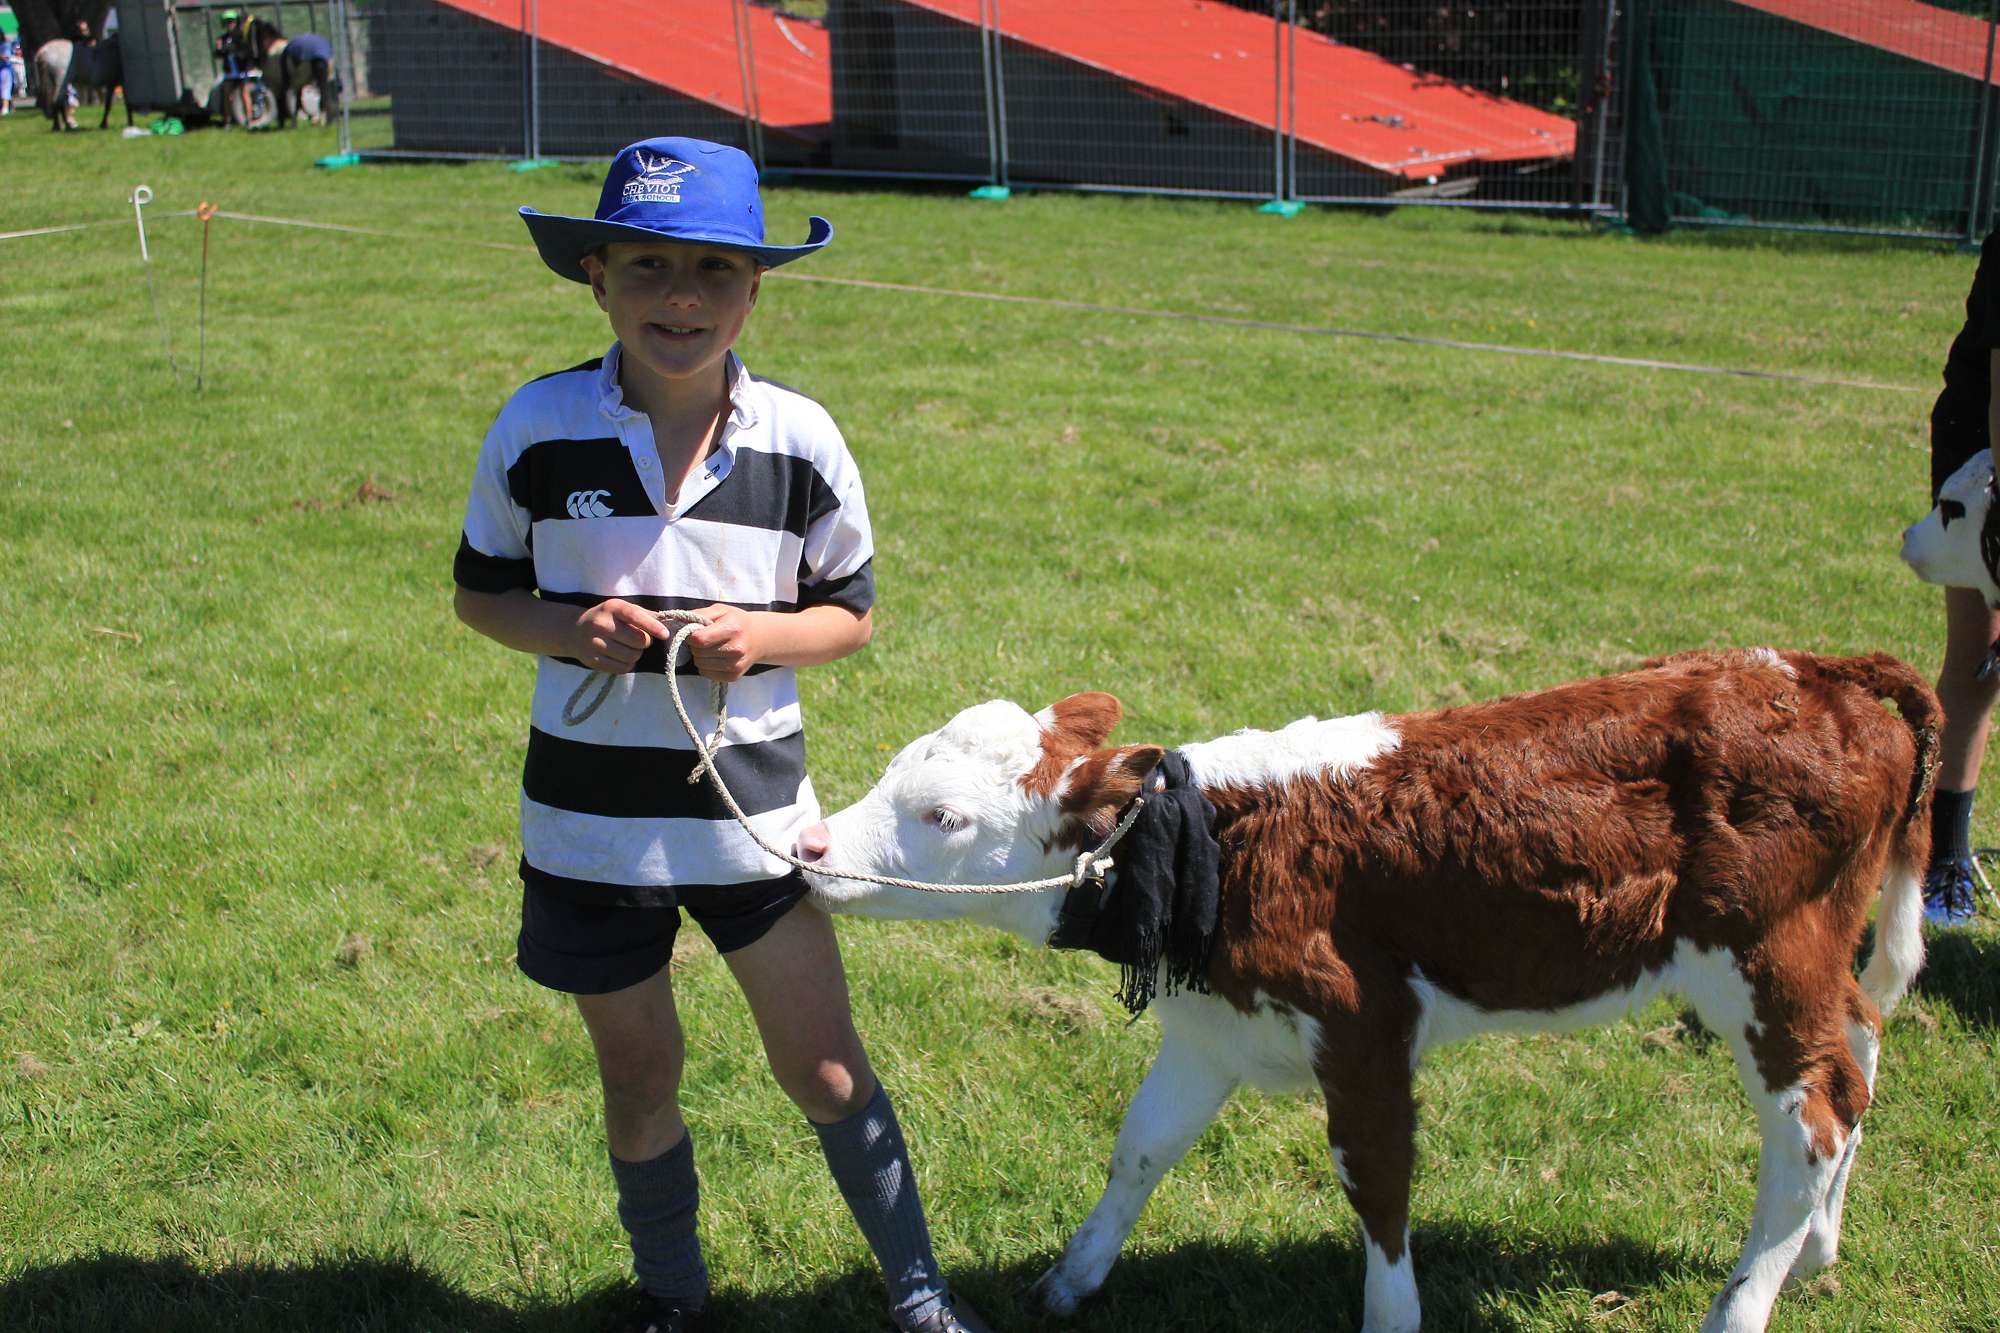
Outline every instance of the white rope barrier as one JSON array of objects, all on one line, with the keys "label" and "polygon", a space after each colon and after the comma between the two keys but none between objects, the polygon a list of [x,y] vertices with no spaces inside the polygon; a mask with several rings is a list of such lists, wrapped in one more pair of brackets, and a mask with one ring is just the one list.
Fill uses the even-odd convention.
[{"label": "white rope barrier", "polygon": [[[1803,373],[1720,366],[1550,348],[1540,348],[1415,334],[1089,302],[1060,298],[775,270],[766,276],[778,280],[955,299],[1017,304],[1131,318],[1157,319],[1317,337],[1384,342],[1433,348],[1802,385],[1906,394],[1931,394],[1935,388]],[[518,253],[535,253],[533,245],[468,239],[456,235],[403,233],[368,227],[218,210],[214,216],[247,223],[306,228],[369,238],[419,243],[445,243]],[[104,225],[94,222],[0,234],[0,241]],[[193,216],[192,210],[156,216]]]}]

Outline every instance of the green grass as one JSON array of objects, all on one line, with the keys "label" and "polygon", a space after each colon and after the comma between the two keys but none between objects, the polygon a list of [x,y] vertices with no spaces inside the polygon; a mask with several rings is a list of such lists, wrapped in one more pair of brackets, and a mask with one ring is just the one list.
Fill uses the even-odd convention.
[{"label": "green grass", "polygon": [[[530,666],[455,624],[448,578],[471,461],[492,414],[519,381],[602,350],[603,316],[525,251],[513,208],[588,209],[592,169],[512,175],[497,164],[312,170],[330,135],[53,136],[25,116],[0,124],[0,231],[124,216],[132,185],[149,183],[159,213],[196,204],[394,231],[396,240],[219,220],[211,232],[205,391],[192,391],[200,224],[154,219],[154,276],[186,383],[169,375],[129,224],[0,243],[0,314],[8,331],[0,467],[0,1328],[588,1329],[623,1271],[587,1043],[567,1004],[514,972],[513,815]],[[1928,401],[1972,271],[1965,256],[1904,245],[1694,234],[1644,241],[1558,223],[1415,210],[1270,218],[1233,204],[1023,195],[996,206],[945,195],[779,189],[769,199],[777,237],[824,212],[840,237],[796,272],[1743,367],[1905,386],[1871,391],[1533,359],[772,279],[742,347],[753,367],[821,398],[842,424],[868,480],[883,603],[869,652],[804,675],[817,785],[831,807],[860,795],[892,748],[970,702],[1112,688],[1128,706],[1124,737],[1174,743],[1306,714],[1425,707],[1550,683],[1687,647],[1766,643],[1937,660],[1940,601],[1895,562],[1896,532],[1924,506]],[[1755,1133],[1728,1056],[1655,1010],[1582,1036],[1477,1040],[1427,1065],[1414,1245],[1429,1329],[1688,1329],[1735,1262],[1752,1203]],[[1152,1055],[1153,1024],[1118,1022],[1108,965],[961,928],[843,922],[859,1022],[909,1131],[942,1258],[957,1283],[1005,1330],[1053,1329],[1021,1295],[1095,1200],[1122,1107]],[[1939,943],[1920,992],[1891,1027],[1835,1280],[1780,1300],[1775,1329],[1990,1329],[1999,1318],[2000,942],[1990,928]],[[1155,1196],[1102,1297],[1073,1326],[1103,1332],[1355,1326],[1363,1271],[1355,1223],[1334,1185],[1317,1104],[1240,1096]],[[705,1230],[726,1328],[870,1328],[880,1289],[802,1123],[767,1078],[742,1001],[704,946],[677,976],[691,1047],[686,1109],[702,1148]]]}]

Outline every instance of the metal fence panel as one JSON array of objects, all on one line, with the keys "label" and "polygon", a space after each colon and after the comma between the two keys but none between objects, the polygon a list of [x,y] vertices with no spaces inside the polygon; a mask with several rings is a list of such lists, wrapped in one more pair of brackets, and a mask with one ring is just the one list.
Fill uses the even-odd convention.
[{"label": "metal fence panel", "polygon": [[351,88],[344,120],[343,151],[379,156],[526,158],[530,150],[530,28],[533,0],[356,0],[348,9],[343,80]]},{"label": "metal fence panel", "polygon": [[[1214,194],[1292,201],[1441,204],[1613,214],[1643,220],[1853,228],[1921,236],[1978,236],[1993,219],[2000,112],[1991,75],[1996,0],[1954,0],[1986,11],[1963,15],[1913,0],[1005,0],[674,0],[263,0],[287,31],[332,29],[347,95],[341,147],[367,155],[601,158],[640,136],[679,132],[738,145],[769,170],[940,179],[995,185]],[[180,48],[207,60],[224,0],[194,0],[173,11]]]},{"label": "metal fence panel", "polygon": [[1299,32],[1294,55],[1295,113],[1291,122],[1297,198],[1318,201],[1449,203],[1520,208],[1609,211],[1618,174],[1618,137],[1611,96],[1615,65],[1611,0],[1501,0],[1437,4],[1432,0],[1330,0],[1311,7],[1309,30]]},{"label": "metal fence panel", "polygon": [[1002,183],[1225,194],[1270,199],[1284,194],[1284,0],[1265,0],[1264,11],[1149,0],[1095,0],[1086,6],[1060,0],[988,0],[1003,155]]},{"label": "metal fence panel", "polygon": [[969,0],[950,11],[905,0],[831,0],[827,10],[831,85],[829,169],[854,174],[998,181],[1000,172],[989,32],[983,21],[987,0]]},{"label": "metal fence panel", "polygon": [[1661,161],[1635,160],[1634,170],[1664,182],[1669,212],[1676,221],[1764,224],[1947,237],[1978,234],[1989,215],[1991,79],[1992,16],[1965,15],[1908,0],[1635,0],[1631,21],[1647,70],[1632,116],[1656,118]]}]

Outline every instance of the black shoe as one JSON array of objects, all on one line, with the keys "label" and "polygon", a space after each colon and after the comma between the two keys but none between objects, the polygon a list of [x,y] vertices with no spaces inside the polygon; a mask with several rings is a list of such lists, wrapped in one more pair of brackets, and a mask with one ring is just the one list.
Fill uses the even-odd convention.
[{"label": "black shoe", "polygon": [[943,1307],[924,1319],[900,1327],[903,1333],[993,1333],[988,1325],[973,1312],[961,1299],[951,1305]]},{"label": "black shoe", "polygon": [[632,1307],[609,1327],[608,1333],[702,1333],[710,1326],[706,1310],[687,1310],[642,1292],[635,1297]]}]

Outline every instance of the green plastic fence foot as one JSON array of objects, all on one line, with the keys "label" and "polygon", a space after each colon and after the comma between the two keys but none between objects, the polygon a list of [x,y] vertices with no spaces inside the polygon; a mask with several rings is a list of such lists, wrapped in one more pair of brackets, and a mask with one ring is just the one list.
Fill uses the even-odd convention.
[{"label": "green plastic fence foot", "polygon": [[1274,199],[1258,206],[1257,212],[1289,218],[1294,217],[1303,211],[1304,205],[1301,201],[1285,199]]},{"label": "green plastic fence foot", "polygon": [[536,158],[517,161],[509,164],[508,170],[517,173],[534,171],[559,165],[553,160]]},{"label": "green plastic fence foot", "polygon": [[349,152],[327,156],[316,160],[315,165],[322,168],[333,170],[359,164],[362,160],[358,153]]},{"label": "green plastic fence foot", "polygon": [[986,185],[970,190],[968,197],[975,199],[996,201],[1009,199],[1011,192],[1010,187],[1001,185]]}]

